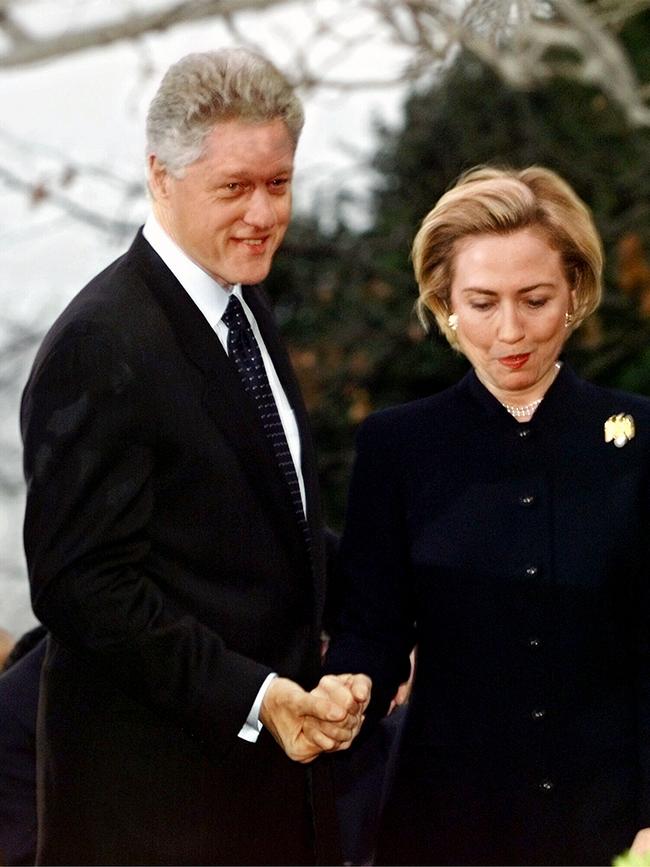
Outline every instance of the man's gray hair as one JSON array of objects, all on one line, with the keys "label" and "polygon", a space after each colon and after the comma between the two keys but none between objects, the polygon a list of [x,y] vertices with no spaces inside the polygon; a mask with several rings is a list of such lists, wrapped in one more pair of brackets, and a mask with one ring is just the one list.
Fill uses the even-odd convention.
[{"label": "man's gray hair", "polygon": [[171,174],[181,177],[185,168],[202,156],[206,137],[218,122],[236,120],[253,123],[262,123],[280,119],[284,121],[295,146],[302,130],[304,115],[301,101],[284,75],[267,58],[245,49],[227,48],[221,50],[188,54],[168,69],[149,107],[146,124],[146,155],[155,154]]}]

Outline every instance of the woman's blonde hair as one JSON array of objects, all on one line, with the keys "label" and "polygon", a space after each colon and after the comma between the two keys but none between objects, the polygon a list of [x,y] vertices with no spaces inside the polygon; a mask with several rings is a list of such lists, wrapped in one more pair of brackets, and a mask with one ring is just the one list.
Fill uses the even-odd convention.
[{"label": "woman's blonde hair", "polygon": [[450,290],[457,241],[468,236],[482,234],[508,234],[523,228],[538,227],[544,232],[549,245],[560,252],[568,286],[575,291],[576,303],[570,328],[575,329],[596,309],[601,299],[603,258],[602,243],[588,207],[559,175],[544,167],[534,165],[522,170],[479,166],[463,174],[425,217],[413,242],[412,253],[415,275],[419,286],[418,315],[425,328],[429,328],[432,316],[451,345],[457,347],[456,334],[448,325]]}]

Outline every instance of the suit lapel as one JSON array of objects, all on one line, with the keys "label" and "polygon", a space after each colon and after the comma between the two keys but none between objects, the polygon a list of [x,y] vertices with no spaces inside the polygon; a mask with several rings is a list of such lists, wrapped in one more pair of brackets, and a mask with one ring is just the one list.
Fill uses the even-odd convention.
[{"label": "suit lapel", "polygon": [[[206,410],[219,427],[233,449],[238,455],[251,484],[266,500],[269,513],[274,516],[293,545],[302,546],[302,540],[294,515],[286,483],[272,453],[252,401],[244,390],[237,374],[213,329],[178,281],[139,232],[127,255],[160,305],[177,339],[179,348],[203,374],[205,383],[203,400]],[[264,340],[272,340],[275,329],[269,329],[265,323]]]}]

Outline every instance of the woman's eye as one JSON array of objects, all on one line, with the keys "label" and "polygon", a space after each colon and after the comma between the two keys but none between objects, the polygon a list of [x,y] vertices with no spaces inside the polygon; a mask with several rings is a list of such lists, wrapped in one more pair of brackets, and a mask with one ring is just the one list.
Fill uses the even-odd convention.
[{"label": "woman's eye", "polygon": [[547,302],[547,298],[541,298],[537,299],[528,299],[527,303],[530,308],[535,309],[543,307]]}]

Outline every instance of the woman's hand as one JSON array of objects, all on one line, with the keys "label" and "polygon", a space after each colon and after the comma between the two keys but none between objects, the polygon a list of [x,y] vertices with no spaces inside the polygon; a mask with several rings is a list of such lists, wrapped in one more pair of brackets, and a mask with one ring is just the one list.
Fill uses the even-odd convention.
[{"label": "woman's hand", "polygon": [[650,828],[644,828],[639,830],[635,837],[631,847],[630,852],[636,855],[650,854]]},{"label": "woman's hand", "polygon": [[415,669],[415,663],[416,647],[410,652],[410,661],[411,663],[409,679],[400,685],[396,694],[391,701],[387,715],[388,716],[397,708],[407,703],[409,699],[411,691]]}]

